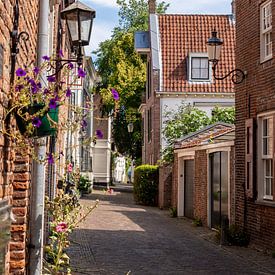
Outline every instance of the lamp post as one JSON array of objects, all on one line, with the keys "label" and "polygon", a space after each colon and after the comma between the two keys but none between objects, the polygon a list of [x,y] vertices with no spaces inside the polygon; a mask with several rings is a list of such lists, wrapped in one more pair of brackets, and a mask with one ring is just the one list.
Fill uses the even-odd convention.
[{"label": "lamp post", "polygon": [[223,41],[217,37],[217,33],[216,31],[212,31],[212,37],[208,39],[207,44],[208,58],[209,60],[212,64],[213,75],[214,79],[219,80],[223,80],[231,75],[231,79],[234,84],[238,84],[242,83],[245,78],[247,74],[247,72],[240,69],[234,69],[224,76],[219,78],[216,74],[216,68],[220,59],[222,44],[223,46]]}]

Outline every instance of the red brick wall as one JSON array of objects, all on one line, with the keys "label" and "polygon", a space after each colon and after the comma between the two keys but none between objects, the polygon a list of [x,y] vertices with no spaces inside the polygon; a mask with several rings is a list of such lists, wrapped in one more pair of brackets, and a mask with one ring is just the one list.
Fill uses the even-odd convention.
[{"label": "red brick wall", "polygon": [[[236,39],[236,66],[248,72],[247,78],[245,82],[236,86],[236,184],[235,188],[236,208],[236,223],[246,228],[251,235],[251,242],[271,249],[275,249],[275,207],[261,205],[257,204],[255,200],[246,198],[244,194],[245,178],[245,119],[250,118],[256,118],[258,113],[269,110],[275,110],[274,83],[275,79],[274,70],[274,61],[270,60],[260,64],[260,4],[265,1],[236,0],[236,14],[237,26],[236,30],[237,34]],[[274,19],[275,13],[275,4],[273,1],[272,6]],[[256,167],[254,167],[254,179],[257,180]],[[258,144],[256,139],[255,144]]]},{"label": "red brick wall", "polygon": [[[24,274],[27,256],[26,246],[27,222],[29,199],[30,177],[30,161],[28,156],[23,156],[19,153],[16,153],[16,147],[9,140],[0,135],[0,154],[1,158],[0,167],[0,199],[7,196],[13,206],[12,210],[16,217],[16,221],[11,225],[11,241],[9,247],[9,251],[6,258],[7,262],[6,269],[6,274]],[[7,106],[10,89],[9,85],[10,81],[10,33],[13,27],[13,10],[14,0],[7,0],[5,1],[0,1],[0,44],[4,46],[3,75],[3,79],[0,78],[0,113],[2,118]],[[19,31],[25,31],[29,33],[30,37],[29,41],[19,44],[19,53],[17,56],[17,67],[28,64],[35,59],[37,38],[37,23],[38,1],[33,0],[27,1],[19,1],[20,10],[19,27]]]},{"label": "red brick wall", "polygon": [[194,169],[195,173],[194,180],[194,198],[193,202],[194,206],[194,217],[196,218],[200,218],[205,226],[206,224],[207,226],[207,157],[206,150],[199,150],[201,151],[196,151],[195,158],[195,164]]},{"label": "red brick wall", "polygon": [[179,159],[177,154],[174,154],[173,170],[172,175],[172,182],[171,199],[171,206],[173,207],[177,207],[178,203],[178,175]]},{"label": "red brick wall", "polygon": [[173,165],[163,165],[159,167],[159,197],[158,202],[159,206],[161,209],[170,207],[171,206],[172,192],[172,177]]}]

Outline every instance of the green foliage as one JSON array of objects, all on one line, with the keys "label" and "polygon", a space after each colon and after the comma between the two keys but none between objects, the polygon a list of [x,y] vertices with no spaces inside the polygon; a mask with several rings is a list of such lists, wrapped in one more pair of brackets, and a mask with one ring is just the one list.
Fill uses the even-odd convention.
[{"label": "green foliage", "polygon": [[194,226],[201,227],[203,224],[201,218],[195,218],[192,223],[193,223]]},{"label": "green foliage", "polygon": [[165,116],[166,120],[164,123],[165,126],[163,132],[165,138],[168,146],[164,149],[163,156],[163,160],[168,163],[173,161],[173,145],[175,140],[188,134],[196,131],[205,126],[209,124],[209,118],[205,112],[197,108],[190,105],[187,105],[183,103],[175,110],[165,110]]},{"label": "green foliage", "polygon": [[[114,28],[112,38],[105,41],[100,44],[99,49],[95,52],[97,58],[95,63],[102,81],[96,90],[102,96],[102,108],[103,114],[114,115],[113,131],[113,135],[116,147],[120,153],[131,155],[133,159],[141,157],[141,117],[138,109],[141,103],[141,99],[142,95],[145,91],[146,75],[146,57],[139,55],[134,48],[134,32],[137,30],[148,30],[148,4],[147,0],[116,0],[119,7],[119,26]],[[110,88],[116,89],[120,96],[120,101],[115,104],[110,93]],[[156,7],[159,13],[164,13],[168,6],[163,1]],[[134,131],[129,137],[127,126],[130,122],[134,123]]]},{"label": "green foliage", "polygon": [[[147,30],[148,28],[148,0],[128,0],[130,1],[122,0],[117,0],[117,3],[120,7],[119,13],[120,21],[119,19],[120,27],[116,29],[119,30],[124,30],[132,32],[139,30]],[[161,14],[165,12],[169,6],[169,4],[164,3],[166,2],[162,2],[157,5],[157,13]]]},{"label": "green foliage", "polygon": [[169,163],[173,162],[173,146],[176,140],[200,129],[208,125],[212,124],[216,122],[235,123],[235,111],[234,107],[226,108],[221,108],[216,106],[213,110],[213,114],[211,119],[207,116],[206,112],[190,105],[186,105],[183,101],[182,104],[175,110],[165,110],[165,117],[164,128],[163,132],[167,145],[167,146],[163,151],[163,161]]},{"label": "green foliage", "polygon": [[175,207],[171,207],[169,208],[170,214],[170,216],[174,218],[177,217],[177,208]]},{"label": "green foliage", "polygon": [[158,193],[158,180],[159,182],[158,173],[158,166],[148,165],[142,165],[135,168],[134,179],[134,197],[136,202],[145,205],[155,206],[157,205],[158,197],[157,199]]},{"label": "green foliage", "polygon": [[85,193],[90,193],[91,189],[91,183],[87,177],[81,175],[78,183],[77,188],[80,192]]},{"label": "green foliage", "polygon": [[246,246],[249,244],[250,238],[248,234],[245,230],[241,228],[236,225],[232,225],[229,227],[228,236],[228,240],[231,245],[242,246]]},{"label": "green foliage", "polygon": [[212,110],[212,113],[211,124],[218,122],[223,122],[231,124],[235,124],[235,108],[233,107],[222,108],[217,106]]}]

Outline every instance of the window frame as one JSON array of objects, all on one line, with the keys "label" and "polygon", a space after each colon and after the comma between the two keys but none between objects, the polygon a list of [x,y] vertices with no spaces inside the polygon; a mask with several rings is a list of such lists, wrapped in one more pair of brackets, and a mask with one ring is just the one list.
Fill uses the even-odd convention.
[{"label": "window frame", "polygon": [[[265,1],[260,7],[260,37],[261,43],[260,41],[261,47],[261,62],[264,62],[273,58],[272,49],[272,4],[272,0],[267,0],[269,1]],[[268,6],[270,6],[271,14],[269,15],[270,17],[271,18],[264,16],[264,12]],[[266,29],[265,26],[264,27],[267,17],[270,20],[269,25]],[[267,54],[266,51],[266,47],[269,45],[271,47],[270,52],[271,50],[270,54]],[[266,39],[269,35],[270,36],[270,40],[269,43],[266,43]]]},{"label": "window frame", "polygon": [[[270,113],[266,113],[258,115],[257,121],[258,127],[258,152],[257,171],[258,177],[257,175],[258,200],[262,200],[268,202],[274,202],[275,195],[274,176],[275,172],[274,165],[274,142],[275,124],[274,126],[275,118],[275,111]],[[264,153],[264,139],[268,139],[271,144],[271,151],[267,154]],[[270,126],[267,125],[267,129],[272,130],[265,135],[264,129],[264,121],[272,121]],[[266,167],[267,163],[270,163],[269,173],[267,176],[267,171]],[[271,193],[267,194],[267,188],[268,184],[270,192]]]},{"label": "window frame", "polygon": [[[197,82],[201,83],[201,82],[205,83],[210,83],[212,79],[211,78],[212,73],[211,68],[209,61],[208,62],[208,78],[196,78],[192,77],[192,73],[193,69],[192,64],[193,59],[207,59],[208,61],[208,57],[207,53],[191,53],[189,54],[188,71],[188,78],[190,82]],[[197,69],[202,69],[200,68],[194,68]]]}]

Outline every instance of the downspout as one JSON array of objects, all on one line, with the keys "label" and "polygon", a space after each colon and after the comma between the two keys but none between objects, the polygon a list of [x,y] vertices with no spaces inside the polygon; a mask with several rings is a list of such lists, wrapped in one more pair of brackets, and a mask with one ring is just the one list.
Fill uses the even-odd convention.
[{"label": "downspout", "polygon": [[[30,268],[30,275],[38,275],[42,274],[43,261],[43,243],[44,221],[44,208],[45,186],[45,166],[41,164],[36,161],[33,161],[32,178],[31,203],[30,236],[30,260],[29,264]],[[37,50],[37,66],[41,65],[43,55],[48,55],[49,50],[48,46],[49,42],[48,18],[49,12],[49,0],[40,0],[39,3],[38,43]],[[46,152],[46,138],[41,138],[36,140],[35,149],[39,159],[45,158]]]}]

